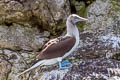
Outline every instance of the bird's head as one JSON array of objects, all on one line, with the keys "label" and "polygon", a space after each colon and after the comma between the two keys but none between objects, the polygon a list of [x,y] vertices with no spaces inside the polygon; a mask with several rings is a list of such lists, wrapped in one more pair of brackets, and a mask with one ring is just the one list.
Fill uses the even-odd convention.
[{"label": "bird's head", "polygon": [[80,21],[87,21],[88,19],[81,17],[75,14],[71,14],[68,18],[69,21],[74,24]]}]

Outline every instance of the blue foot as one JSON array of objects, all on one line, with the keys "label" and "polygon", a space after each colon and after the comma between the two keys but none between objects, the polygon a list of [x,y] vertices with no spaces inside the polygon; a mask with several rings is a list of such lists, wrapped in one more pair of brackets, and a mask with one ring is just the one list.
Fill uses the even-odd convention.
[{"label": "blue foot", "polygon": [[68,61],[70,60],[65,60],[61,62],[59,62],[59,69],[67,69],[72,67],[72,64]]}]

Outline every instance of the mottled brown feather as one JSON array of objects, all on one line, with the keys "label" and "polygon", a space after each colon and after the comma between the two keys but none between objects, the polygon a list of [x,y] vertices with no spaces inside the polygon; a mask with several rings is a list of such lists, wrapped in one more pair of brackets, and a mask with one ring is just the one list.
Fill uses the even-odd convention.
[{"label": "mottled brown feather", "polygon": [[76,39],[73,37],[65,37],[67,38],[62,38],[59,40],[60,39],[55,39],[55,43],[54,40],[50,43],[50,40],[48,43],[50,44],[47,44],[45,48],[38,54],[37,59],[37,60],[50,59],[60,57],[64,55],[66,53],[70,51],[75,44]]}]

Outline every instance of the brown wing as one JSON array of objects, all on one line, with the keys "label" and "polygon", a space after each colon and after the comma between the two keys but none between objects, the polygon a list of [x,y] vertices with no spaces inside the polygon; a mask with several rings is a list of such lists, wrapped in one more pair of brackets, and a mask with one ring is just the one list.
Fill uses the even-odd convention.
[{"label": "brown wing", "polygon": [[54,41],[56,42],[52,41],[54,42],[52,43],[47,46],[38,54],[37,59],[38,60],[44,59],[48,59],[60,57],[64,55],[65,53],[69,52],[70,49],[74,46],[75,42],[75,38],[73,37],[68,37],[63,39],[62,39],[59,41]]}]

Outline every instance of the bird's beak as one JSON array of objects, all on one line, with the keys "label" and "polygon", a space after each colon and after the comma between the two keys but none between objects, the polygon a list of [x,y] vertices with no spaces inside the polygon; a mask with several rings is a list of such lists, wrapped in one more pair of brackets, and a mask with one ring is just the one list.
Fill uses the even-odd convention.
[{"label": "bird's beak", "polygon": [[88,19],[81,17],[79,17],[79,21],[88,21]]}]

